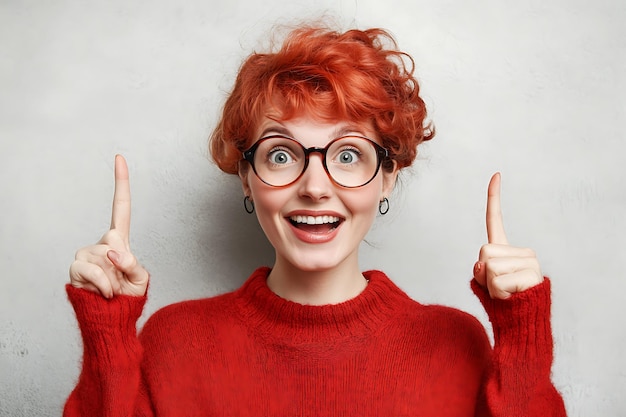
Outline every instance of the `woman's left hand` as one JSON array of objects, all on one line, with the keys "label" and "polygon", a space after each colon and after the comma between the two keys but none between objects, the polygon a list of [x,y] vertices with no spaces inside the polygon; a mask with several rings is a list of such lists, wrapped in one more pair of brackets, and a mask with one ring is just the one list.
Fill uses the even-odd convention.
[{"label": "woman's left hand", "polygon": [[495,173],[489,182],[486,215],[486,223],[488,239],[488,243],[481,247],[478,261],[474,266],[474,279],[489,292],[491,298],[506,299],[513,294],[524,291],[542,282],[544,278],[535,252],[531,249],[509,246],[503,224],[500,201],[500,173]]}]

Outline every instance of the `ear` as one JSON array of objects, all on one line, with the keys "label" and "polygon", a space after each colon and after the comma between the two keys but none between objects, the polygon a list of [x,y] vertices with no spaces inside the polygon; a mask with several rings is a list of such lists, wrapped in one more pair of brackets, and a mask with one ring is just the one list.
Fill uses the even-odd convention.
[{"label": "ear", "polygon": [[251,189],[249,185],[248,175],[250,168],[248,161],[240,160],[238,164],[238,175],[242,183],[243,192],[245,196],[251,196]]},{"label": "ear", "polygon": [[392,160],[393,164],[393,169],[389,171],[384,169],[383,170],[383,182],[382,197],[386,197],[390,196],[392,192],[396,182],[399,171],[396,160]]}]

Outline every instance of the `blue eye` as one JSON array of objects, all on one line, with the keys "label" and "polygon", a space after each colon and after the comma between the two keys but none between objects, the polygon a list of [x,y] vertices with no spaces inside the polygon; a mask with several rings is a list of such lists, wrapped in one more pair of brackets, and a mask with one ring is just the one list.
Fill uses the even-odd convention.
[{"label": "blue eye", "polygon": [[282,150],[273,150],[269,152],[268,157],[269,161],[274,164],[281,165],[287,164],[293,162],[293,158],[286,151]]},{"label": "blue eye", "polygon": [[353,150],[344,150],[339,154],[338,159],[338,161],[342,164],[351,164],[357,162],[359,159],[359,154],[357,151]]}]

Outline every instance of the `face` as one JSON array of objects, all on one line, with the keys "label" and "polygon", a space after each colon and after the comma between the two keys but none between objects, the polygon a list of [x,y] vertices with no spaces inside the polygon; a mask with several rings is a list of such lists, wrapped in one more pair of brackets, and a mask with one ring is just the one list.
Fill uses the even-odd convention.
[{"label": "face", "polygon": [[[373,180],[359,188],[345,188],[335,184],[328,176],[323,166],[321,153],[312,153],[309,157],[309,164],[305,172],[296,182],[284,187],[273,187],[262,182],[257,176],[247,162],[241,163],[240,174],[245,194],[253,200],[258,221],[275,250],[277,263],[287,263],[292,267],[302,271],[325,271],[351,263],[358,268],[358,247],[370,228],[377,213],[379,202],[391,192],[397,176],[397,170],[390,172],[380,169]],[[304,117],[283,121],[265,117],[258,126],[256,139],[274,134],[282,134],[298,140],[304,147],[324,147],[335,138],[348,134],[365,136],[380,144],[379,139],[370,123],[353,123],[349,122],[327,123]],[[312,216],[316,224],[308,224]]]}]

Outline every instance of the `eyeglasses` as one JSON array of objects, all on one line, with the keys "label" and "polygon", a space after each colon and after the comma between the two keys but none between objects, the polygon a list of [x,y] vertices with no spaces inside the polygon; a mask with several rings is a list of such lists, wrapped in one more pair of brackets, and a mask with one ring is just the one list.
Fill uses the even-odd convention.
[{"label": "eyeglasses", "polygon": [[260,180],[271,186],[280,187],[292,184],[302,176],[308,167],[310,154],[315,153],[321,154],[324,168],[329,177],[335,184],[347,188],[356,188],[368,184],[377,174],[383,161],[388,155],[388,151],[377,143],[365,137],[359,136],[344,136],[334,139],[324,148],[314,147],[306,148],[296,140],[282,135],[271,135],[260,139],[251,147],[243,153],[243,158],[251,164],[255,173]]}]

